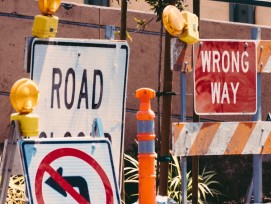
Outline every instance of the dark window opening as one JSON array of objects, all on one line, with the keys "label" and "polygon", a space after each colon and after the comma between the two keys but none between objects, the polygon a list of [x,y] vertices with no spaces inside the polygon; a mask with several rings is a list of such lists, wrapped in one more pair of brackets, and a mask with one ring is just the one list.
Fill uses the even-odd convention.
[{"label": "dark window opening", "polygon": [[84,3],[87,4],[101,6],[107,6],[108,8],[109,4],[109,0],[84,0]]},{"label": "dark window opening", "polygon": [[230,3],[230,21],[234,22],[238,22],[245,23],[255,24],[255,6],[251,5],[247,5],[234,3]]}]

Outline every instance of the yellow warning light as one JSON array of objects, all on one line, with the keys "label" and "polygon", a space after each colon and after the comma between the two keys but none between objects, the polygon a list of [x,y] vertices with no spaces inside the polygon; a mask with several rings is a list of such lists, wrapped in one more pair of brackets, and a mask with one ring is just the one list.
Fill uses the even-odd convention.
[{"label": "yellow warning light", "polygon": [[37,85],[31,80],[26,78],[22,78],[14,83],[11,89],[10,94],[10,99],[12,107],[14,108],[17,113],[15,113],[11,114],[11,120],[18,120],[21,128],[22,135],[27,137],[32,136],[37,136],[38,134],[38,116],[34,114],[32,114],[33,109],[34,109],[38,102],[39,96],[39,91]]},{"label": "yellow warning light", "polygon": [[31,113],[36,105],[38,101],[39,96],[39,92],[38,88],[35,83],[31,80],[26,78],[24,78],[15,82],[11,90],[10,97],[11,103],[16,112],[24,114]]},{"label": "yellow warning light", "polygon": [[187,11],[182,11],[182,12],[176,7],[172,5],[168,5],[168,6],[164,8],[162,20],[166,30],[172,35],[174,36],[178,36],[180,40],[181,40],[189,44],[193,44],[199,41],[198,22],[198,17],[194,14],[191,13]]},{"label": "yellow warning light", "polygon": [[36,15],[35,17],[33,26],[32,31],[32,35],[36,37],[43,38],[55,37],[57,32],[59,18],[58,17],[53,15],[58,9],[61,3],[61,0],[38,0],[39,8],[40,10],[43,15]]},{"label": "yellow warning light", "polygon": [[58,9],[61,3],[61,0],[38,0],[39,8],[42,14],[47,16],[48,15],[52,16]]},{"label": "yellow warning light", "polygon": [[163,11],[163,19],[162,17],[163,23],[166,29],[171,35],[176,36],[181,34],[182,33],[185,26],[185,22],[183,17],[181,13],[177,7],[170,5],[166,7],[165,8]]}]

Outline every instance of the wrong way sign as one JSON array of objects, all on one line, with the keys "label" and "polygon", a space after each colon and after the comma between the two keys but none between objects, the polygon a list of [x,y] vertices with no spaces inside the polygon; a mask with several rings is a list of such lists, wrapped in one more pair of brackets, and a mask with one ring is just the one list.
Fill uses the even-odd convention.
[{"label": "wrong way sign", "polygon": [[94,40],[53,38],[51,39],[34,39],[32,43],[31,52],[31,79],[35,81],[39,88],[40,92],[40,96],[39,103],[34,112],[40,116],[40,138],[71,137],[77,137],[92,136],[93,121],[98,118],[101,120],[103,131],[107,137],[111,140],[114,160],[117,172],[117,178],[120,183],[124,137],[124,127],[125,105],[127,77],[128,68],[129,50],[128,44],[123,41]]},{"label": "wrong way sign", "polygon": [[94,203],[103,203],[107,204],[116,203],[121,203],[115,174],[110,142],[106,139],[72,139],[68,140],[50,139],[39,139],[37,140],[24,140],[20,141],[20,148],[23,160],[23,165],[26,178],[26,183],[28,192],[29,200],[31,204],[37,203],[41,204],[46,203],[83,203],[87,204]]},{"label": "wrong way sign", "polygon": [[256,54],[256,43],[252,41],[219,41],[221,40],[214,41],[204,40],[197,45],[194,54],[195,58],[194,81],[194,96],[195,112],[199,115],[210,115],[243,114],[255,114],[257,107],[257,77]]}]

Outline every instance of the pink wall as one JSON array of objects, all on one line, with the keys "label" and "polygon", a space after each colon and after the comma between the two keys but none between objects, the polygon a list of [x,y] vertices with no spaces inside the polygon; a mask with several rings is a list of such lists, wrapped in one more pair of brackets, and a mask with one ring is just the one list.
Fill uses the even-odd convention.
[{"label": "pink wall", "polygon": [[[159,39],[160,22],[156,22],[155,19],[149,24],[144,31],[137,31],[136,24],[133,18],[150,20],[154,15],[129,11],[127,21],[128,29],[134,41],[128,41],[130,48],[130,60],[128,80],[127,105],[125,133],[126,140],[125,145],[126,149],[130,148],[130,144],[133,143],[136,136],[136,125],[135,114],[139,106],[139,102],[134,96],[135,90],[142,87],[148,87],[157,90],[158,82]],[[23,69],[24,65],[24,53],[25,37],[30,37],[34,16],[40,13],[39,12],[37,1],[29,0],[1,0],[0,6],[0,91],[9,92],[14,82],[23,77],[29,77],[29,74]],[[57,37],[77,38],[98,39],[102,39],[104,35],[104,25],[115,25],[118,29],[120,25],[120,12],[118,9],[83,5],[75,5],[71,10],[65,10],[62,6],[56,14],[60,19]],[[200,24],[200,32],[201,38],[216,39],[251,39],[251,26],[242,24],[232,24],[202,20]],[[0,142],[3,142],[7,135],[7,127],[9,123],[9,117],[13,110],[10,105],[8,96],[0,95],[0,108],[2,112],[0,116]],[[271,98],[271,90],[269,87],[269,74],[263,74],[263,92],[262,96],[263,120],[265,119],[268,111],[271,111],[269,99]],[[192,101],[193,86],[192,73],[187,73],[187,111],[188,117],[191,117],[193,112]],[[176,94],[173,98],[173,114],[178,115],[180,111],[180,95]],[[251,120],[250,116],[223,117],[212,117],[219,120]],[[174,77],[173,88],[175,92],[179,93],[179,72],[174,71]],[[271,35],[271,29],[266,27],[262,29],[262,39],[270,39]],[[155,99],[152,104],[153,109],[157,112],[157,104]],[[201,117],[210,119],[210,117]],[[116,39],[120,38],[116,35]]]}]

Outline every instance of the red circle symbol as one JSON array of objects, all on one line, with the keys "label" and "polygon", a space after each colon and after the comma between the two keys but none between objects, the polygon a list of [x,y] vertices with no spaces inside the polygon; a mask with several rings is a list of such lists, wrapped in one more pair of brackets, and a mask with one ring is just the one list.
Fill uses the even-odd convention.
[{"label": "red circle symbol", "polygon": [[59,173],[50,166],[51,163],[57,159],[68,156],[79,158],[89,164],[98,174],[102,181],[105,190],[106,196],[106,204],[114,204],[113,197],[113,191],[109,180],[105,172],[99,164],[94,158],[82,151],[76,149],[70,148],[60,148],[62,149],[57,149],[51,152],[44,157],[39,166],[37,172],[35,180],[35,193],[38,204],[44,204],[44,201],[42,187],[42,180],[46,171],[56,182],[80,204],[89,204],[89,202],[72,187]]}]

